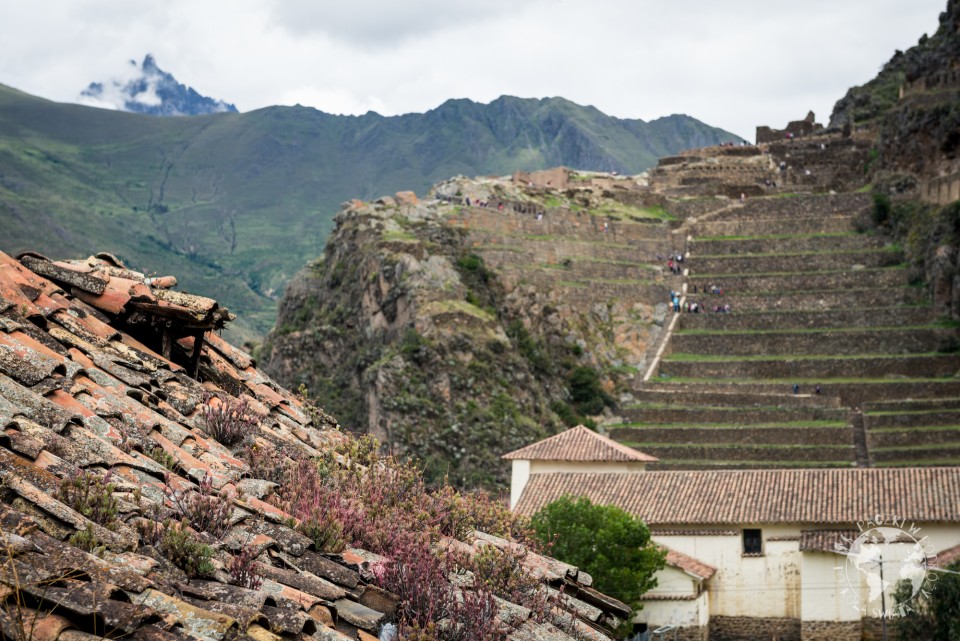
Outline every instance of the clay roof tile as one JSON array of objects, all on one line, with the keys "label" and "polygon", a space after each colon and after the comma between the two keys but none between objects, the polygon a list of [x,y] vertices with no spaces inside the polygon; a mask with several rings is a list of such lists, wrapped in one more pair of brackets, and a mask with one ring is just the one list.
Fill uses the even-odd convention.
[{"label": "clay roof tile", "polygon": [[663,545],[658,545],[667,551],[666,559],[666,563],[671,566],[678,568],[702,580],[706,580],[712,577],[717,569],[693,557]]},{"label": "clay roof tile", "polygon": [[616,505],[642,519],[650,526],[693,525],[734,525],[748,523],[816,523],[849,525],[869,515],[889,512],[915,521],[960,523],[960,506],[955,499],[960,493],[960,468],[865,468],[666,471],[646,472],[638,474],[599,473],[532,474],[515,509],[529,516],[551,501],[564,495],[585,496],[595,503]]},{"label": "clay roof tile", "polygon": [[[66,569],[101,578],[68,596],[68,586],[55,585],[73,622],[98,620],[87,614],[95,602],[103,606],[102,616],[128,636],[153,640],[215,638],[234,633],[263,639],[321,634],[326,638],[371,638],[381,620],[397,606],[394,595],[366,583],[358,568],[384,559],[361,549],[347,549],[340,555],[319,553],[291,515],[271,503],[276,484],[262,479],[242,478],[251,472],[243,458],[205,434],[200,405],[207,394],[244,397],[263,421],[254,442],[281,460],[317,456],[348,437],[328,429],[337,423],[323,414],[316,427],[296,395],[282,388],[257,369],[252,358],[211,332],[232,316],[212,299],[169,291],[173,278],[153,279],[130,269],[106,253],[78,261],[54,261],[27,253],[18,262],[0,252],[0,472],[17,508],[0,504],[0,523],[6,536],[19,536],[29,545],[15,548],[26,578],[31,570],[22,556],[47,573]],[[226,533],[217,544],[215,580],[183,582],[184,574],[150,546],[136,549],[142,539],[130,527],[177,514],[167,492],[194,492],[206,477],[233,504]],[[57,498],[62,479],[81,473],[104,474],[110,469],[122,520],[108,528],[92,522]],[[586,587],[590,576],[553,560],[530,553],[526,560],[536,574],[566,586],[584,617],[596,618],[596,607],[612,613],[616,608]],[[266,579],[256,592],[221,583],[230,550],[254,549]],[[71,534],[88,528],[109,549],[100,560],[65,542]],[[195,339],[204,336],[200,384],[185,374]],[[150,334],[150,324],[140,324],[152,314],[177,331],[172,335]],[[525,608],[502,601],[504,616],[518,616]],[[38,634],[55,634],[59,624],[48,617]],[[506,540],[485,536],[485,544],[512,545]],[[0,584],[0,599],[10,595],[9,588]],[[168,358],[156,353],[169,345]]]},{"label": "clay roof tile", "polygon": [[623,445],[580,425],[515,451],[505,454],[502,458],[509,460],[542,460],[595,462],[599,461],[654,462],[659,459]]}]

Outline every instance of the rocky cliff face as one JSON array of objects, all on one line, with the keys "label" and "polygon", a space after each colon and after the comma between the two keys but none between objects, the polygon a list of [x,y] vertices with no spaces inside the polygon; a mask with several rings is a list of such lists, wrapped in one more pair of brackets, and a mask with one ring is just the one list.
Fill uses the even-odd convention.
[{"label": "rocky cliff face", "polygon": [[960,0],[949,0],[936,33],[931,36],[923,35],[915,46],[904,52],[897,51],[876,77],[864,85],[852,88],[836,105],[830,121],[831,127],[859,127],[875,139],[869,169],[878,198],[873,222],[903,243],[907,259],[915,266],[915,281],[926,283],[935,304],[943,315],[960,319],[960,232],[956,202],[960,195],[960,34]]},{"label": "rocky cliff face", "polygon": [[[593,178],[584,175],[561,191],[554,188],[568,179],[563,173],[549,187],[550,179],[452,180],[437,186],[425,204],[408,193],[370,203],[352,202],[343,206],[323,257],[301,272],[285,293],[277,325],[261,351],[267,369],[290,386],[302,384],[350,429],[373,433],[390,447],[420,457],[430,478],[448,477],[460,486],[504,487],[508,472],[499,455],[603,411],[621,380],[638,370],[662,320],[666,286],[655,258],[656,250],[669,251],[670,234],[661,212],[609,199]],[[607,176],[607,182],[636,187],[635,181]]]},{"label": "rocky cliff face", "polygon": [[923,36],[917,45],[892,60],[888,67],[896,62],[902,71],[899,99],[881,114],[876,123],[876,184],[883,193],[894,197],[888,216],[884,216],[885,203],[878,208],[878,222],[888,227],[904,244],[908,258],[915,265],[918,279],[926,282],[933,300],[942,315],[960,319],[960,224],[956,204],[960,194],[960,33],[960,0],[949,0],[946,10],[941,14],[939,28],[933,36]]}]

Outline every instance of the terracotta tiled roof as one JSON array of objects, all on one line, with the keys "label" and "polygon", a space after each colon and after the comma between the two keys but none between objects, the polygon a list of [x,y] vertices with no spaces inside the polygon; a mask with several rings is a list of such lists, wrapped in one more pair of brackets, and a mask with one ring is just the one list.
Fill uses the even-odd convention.
[{"label": "terracotta tiled roof", "polygon": [[799,547],[800,551],[837,552],[849,548],[850,542],[856,539],[860,534],[856,529],[828,529],[824,530],[801,530]]},{"label": "terracotta tiled roof", "polygon": [[936,561],[936,566],[942,568],[952,564],[960,560],[960,545],[958,545],[941,552],[937,554]]},{"label": "terracotta tiled roof", "polygon": [[502,458],[509,460],[543,460],[593,462],[597,461],[622,462],[657,462],[657,458],[625,446],[580,425],[515,451],[505,454]]},{"label": "terracotta tiled roof", "polygon": [[712,577],[716,572],[715,568],[693,557],[660,544],[656,544],[667,552],[666,563],[671,566],[678,568],[702,580],[706,580]]},{"label": "terracotta tiled roof", "polygon": [[[324,553],[292,526],[297,522],[272,499],[277,483],[256,477],[246,460],[208,435],[202,418],[209,405],[242,399],[260,419],[251,445],[279,466],[293,455],[304,458],[327,452],[346,439],[333,419],[317,409],[307,410],[299,399],[258,370],[252,358],[212,333],[232,316],[212,299],[170,291],[175,278],[146,278],[105,253],[84,261],[54,262],[29,253],[19,261],[0,252],[0,607],[0,637],[36,639],[125,637],[157,640],[234,638],[346,640],[374,638],[398,599],[370,582],[366,567],[379,557],[363,550],[348,549],[339,554]],[[171,512],[175,493],[195,492],[204,481],[227,496],[225,530],[219,540],[203,532],[196,534],[214,547],[216,571],[207,579],[189,579],[151,544],[143,527],[161,519],[149,515]],[[523,562],[551,589],[563,588],[583,638],[599,641],[608,638],[595,627],[611,615],[623,618],[626,606],[591,589],[590,575],[546,557],[530,553]],[[119,517],[105,528],[60,499],[64,479],[78,478],[82,472],[114,483]],[[537,623],[523,606],[502,602],[500,619],[514,621],[512,638],[568,641],[570,637],[545,623]],[[234,586],[224,564],[242,550],[252,552],[263,581],[259,590]],[[454,541],[460,551],[471,555],[485,545],[514,545],[477,532],[469,542]],[[99,555],[84,552],[71,537],[87,530],[104,548]]]},{"label": "terracotta tiled roof", "polygon": [[814,523],[850,525],[876,514],[894,514],[913,521],[960,523],[960,468],[880,468],[739,470],[735,471],[666,471],[635,474],[595,473],[533,474],[515,508],[521,514],[532,514],[551,501],[563,495],[585,496],[595,503],[616,505],[641,518],[650,526],[759,524],[766,523]]}]

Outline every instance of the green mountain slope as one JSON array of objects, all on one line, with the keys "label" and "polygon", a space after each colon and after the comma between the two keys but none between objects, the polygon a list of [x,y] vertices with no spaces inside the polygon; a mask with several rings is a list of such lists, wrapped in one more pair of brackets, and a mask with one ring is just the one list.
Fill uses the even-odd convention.
[{"label": "green mountain slope", "polygon": [[209,294],[242,314],[237,339],[263,334],[273,323],[276,301],[291,276],[322,250],[340,202],[355,197],[370,199],[405,188],[423,192],[434,182],[452,175],[504,174],[559,165],[634,174],[649,167],[660,157],[688,148],[736,139],[733,135],[682,115],[648,121],[617,119],[559,98],[539,100],[503,97],[487,105],[454,99],[427,113],[386,117],[371,112],[362,116],[335,116],[304,107],[272,107],[248,113],[165,119],[49,102],[0,85],[0,249],[10,252],[36,250],[56,258],[109,250],[141,270],[178,274],[183,288]]}]

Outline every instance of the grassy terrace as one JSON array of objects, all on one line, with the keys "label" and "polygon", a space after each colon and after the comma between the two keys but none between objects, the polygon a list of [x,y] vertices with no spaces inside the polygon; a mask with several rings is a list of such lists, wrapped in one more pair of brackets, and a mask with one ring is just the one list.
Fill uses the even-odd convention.
[{"label": "grassy terrace", "polygon": [[599,238],[595,241],[579,240],[560,234],[556,235],[540,234],[541,235],[529,234],[501,234],[510,238],[516,238],[529,241],[562,242],[572,244],[581,244],[585,246],[594,246],[600,244],[609,247],[624,249],[636,249],[632,244],[607,242]]},{"label": "grassy terrace", "polygon": [[[943,400],[938,399],[936,400],[928,400],[924,403],[930,405],[930,409],[900,409],[892,410],[868,409],[863,413],[867,416],[905,416],[950,413],[957,413],[960,417],[960,409],[955,405],[960,399],[947,399],[948,405],[942,405]],[[889,401],[885,402],[878,402],[873,406],[884,404],[897,404],[901,401]],[[919,399],[908,402],[913,403],[923,402]]]},{"label": "grassy terrace", "polygon": [[907,467],[947,466],[960,464],[960,456],[944,456],[946,457],[918,459],[884,462],[876,462],[872,463],[872,467],[886,467],[890,468]]},{"label": "grassy terrace", "polygon": [[[796,449],[809,450],[827,449],[832,450],[851,450],[853,444],[765,444],[751,443],[747,444],[739,443],[679,443],[619,441],[623,444],[633,448],[642,450],[660,447],[668,447],[672,449],[692,449],[696,448],[727,449],[741,449],[746,448],[764,450],[792,450]],[[895,450],[905,448],[891,448]]]},{"label": "grassy terrace", "polygon": [[570,287],[587,287],[593,284],[601,285],[605,284],[614,285],[652,285],[657,284],[655,280],[621,279],[609,279],[591,278],[578,281],[560,281],[559,285]]},{"label": "grassy terrace", "polygon": [[885,434],[915,432],[960,432],[960,425],[936,425],[932,426],[923,426],[913,427],[905,426],[893,427],[871,428],[868,431],[873,434]]},{"label": "grassy terrace", "polygon": [[850,377],[830,378],[801,378],[779,379],[766,378],[760,379],[736,378],[707,378],[685,377],[672,377],[667,375],[650,379],[652,383],[661,382],[665,383],[698,384],[709,385],[714,384],[747,385],[769,384],[788,388],[794,383],[811,385],[820,384],[824,388],[831,384],[889,384],[898,382],[927,383],[960,382],[960,378],[955,376],[934,378],[926,377],[905,378],[901,377],[887,378],[854,378]]},{"label": "grassy terrace", "polygon": [[[695,429],[718,430],[733,429],[737,430],[799,428],[846,428],[848,424],[844,421],[818,420],[811,420],[807,421],[790,421],[778,423],[760,423],[756,424],[742,423],[644,423],[637,422],[625,423],[610,426],[611,429],[665,429],[674,430]],[[739,410],[744,408],[731,408],[714,407],[708,408],[712,411],[732,409]],[[871,432],[878,432],[882,430],[871,430]],[[892,431],[902,431],[900,430],[888,430]]]},{"label": "grassy terrace", "polygon": [[[731,316],[743,317],[768,315],[775,316],[782,315],[786,317],[801,314],[812,314],[816,313],[828,316],[837,314],[839,310],[829,309],[798,310],[792,309],[753,309],[755,310],[735,311]],[[932,309],[932,303],[906,303],[894,306],[856,308],[855,311],[865,313],[886,311],[893,307],[897,309]],[[931,326],[940,327],[950,327],[955,326],[960,327],[960,322],[947,319],[940,321],[934,321]],[[782,294],[759,294],[755,295],[773,295],[782,296]],[[694,295],[688,292],[687,297]],[[851,292],[859,290],[844,290]],[[676,330],[680,333],[686,330]],[[727,297],[726,291],[723,298]],[[703,294],[709,296],[713,294]]]},{"label": "grassy terrace", "polygon": [[942,450],[946,447],[953,447],[960,446],[960,442],[956,443],[938,443],[914,445],[893,446],[883,447],[872,447],[871,452],[875,453],[898,452],[921,452]]},{"label": "grassy terrace", "polygon": [[669,213],[661,206],[657,206],[646,208],[640,208],[634,207],[613,201],[605,201],[601,207],[590,211],[591,216],[609,218],[620,221],[643,220],[676,221],[676,217]]},{"label": "grassy terrace", "polygon": [[875,248],[849,249],[814,251],[778,252],[723,254],[695,254],[696,260],[717,259],[730,260],[744,258],[781,258],[811,256],[847,256],[860,254],[865,255],[886,253],[895,254],[902,252],[900,247],[877,247]]},{"label": "grassy terrace", "polygon": [[[796,272],[797,271],[777,272],[724,273],[693,273],[689,278],[700,280],[704,279],[739,278],[782,277],[787,276],[796,277],[801,275],[805,278],[814,277],[820,275],[827,275],[857,273],[862,273],[866,274],[904,270],[909,266],[905,263],[900,263],[888,266],[855,270],[849,268],[832,270],[823,270]],[[788,292],[778,292],[779,295],[799,293],[792,290]]]},{"label": "grassy terrace", "polygon": [[[810,290],[792,289],[788,292],[780,291],[740,291],[724,292],[723,298],[742,296],[762,296],[782,298],[786,296],[797,296],[823,294],[823,289]],[[923,284],[906,284],[898,286],[885,286],[884,290],[888,292],[892,290],[917,291],[923,289]],[[876,288],[843,288],[843,292],[847,293],[851,299],[855,298],[859,293],[874,292]],[[714,296],[706,292],[700,292],[699,295]],[[701,275],[691,275],[691,278],[701,278]],[[803,272],[805,277],[814,273],[808,272]],[[767,310],[761,310],[757,313],[767,313]],[[841,270],[841,272],[850,272],[853,270]],[[725,275],[730,278],[735,275]],[[872,270],[860,270],[864,271],[874,271]],[[713,277],[718,278],[723,275]]]},{"label": "grassy terrace", "polygon": [[493,251],[503,251],[515,253],[522,253],[525,251],[522,247],[515,245],[493,244],[481,244],[473,247],[474,252]]},{"label": "grassy terrace", "polygon": [[680,329],[675,331],[675,335],[688,335],[692,336],[703,335],[707,336],[760,335],[766,334],[787,335],[797,334],[802,335],[828,332],[832,333],[895,332],[947,329],[960,327],[960,323],[950,320],[944,320],[936,323],[908,326],[877,326],[865,327],[847,326],[811,328],[769,329],[746,330],[742,329],[725,330],[707,329]]},{"label": "grassy terrace", "polygon": [[697,236],[693,238],[693,242],[727,241],[748,240],[784,240],[808,238],[856,237],[865,235],[852,231],[847,232],[830,232],[808,233],[777,234],[761,235],[731,235],[709,236]]},{"label": "grassy terrace", "polygon": [[650,271],[659,273],[660,269],[659,265],[655,265],[648,262],[640,261],[630,261],[598,258],[596,257],[578,256],[570,256],[566,259],[570,261],[570,265],[562,263],[540,263],[538,267],[549,269],[569,269],[573,264],[580,263],[603,264],[617,266],[642,268]]},{"label": "grassy terrace", "polygon": [[[888,359],[912,359],[926,357],[940,357],[946,354],[935,352],[924,352],[904,354],[897,353],[887,354],[863,354],[845,355],[823,354],[783,354],[771,355],[767,354],[759,355],[708,355],[685,353],[677,353],[664,357],[663,362],[730,362],[751,361],[755,362],[784,361],[838,361],[875,359],[879,358]],[[851,379],[856,382],[862,379]]]},{"label": "grassy terrace", "polygon": [[[750,467],[764,467],[821,468],[854,467],[855,463],[847,459],[827,461],[740,460],[709,460],[697,459],[696,464],[696,469],[740,469]],[[656,466],[678,466],[689,467],[692,461],[688,459],[669,459],[661,458]]]},{"label": "grassy terrace", "polygon": [[[700,410],[723,411],[738,412],[748,409],[751,411],[776,411],[786,409],[795,410],[803,410],[812,408],[796,407],[792,406],[786,407],[778,405],[758,406],[735,406],[719,405],[721,406],[699,404],[695,405],[683,404],[681,407],[674,403],[633,403],[623,405],[622,409],[633,410],[673,410],[677,409],[688,410]],[[837,409],[835,408],[822,408],[825,409]]]}]

